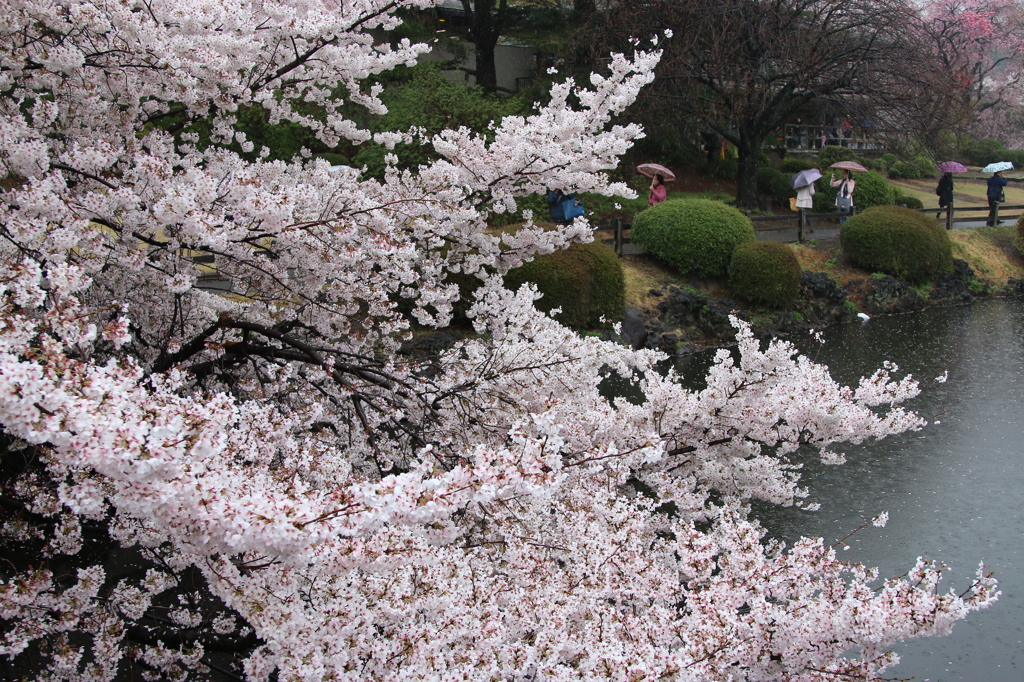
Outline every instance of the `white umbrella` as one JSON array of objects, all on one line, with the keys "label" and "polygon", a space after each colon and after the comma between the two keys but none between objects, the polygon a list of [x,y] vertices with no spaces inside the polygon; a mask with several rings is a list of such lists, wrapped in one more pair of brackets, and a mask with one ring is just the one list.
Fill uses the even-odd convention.
[{"label": "white umbrella", "polygon": [[982,169],[982,172],[987,173],[993,173],[1008,170],[1012,170],[1014,167],[1012,162],[996,162],[988,165]]}]

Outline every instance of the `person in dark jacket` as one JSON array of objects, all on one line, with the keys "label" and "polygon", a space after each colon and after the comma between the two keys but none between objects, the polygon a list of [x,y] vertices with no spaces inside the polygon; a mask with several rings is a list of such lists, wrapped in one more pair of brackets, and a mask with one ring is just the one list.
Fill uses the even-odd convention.
[{"label": "person in dark jacket", "polygon": [[1008,184],[1008,180],[1002,177],[1000,171],[996,171],[987,181],[987,196],[990,209],[987,221],[987,225],[992,226],[996,226],[996,215],[997,207],[1003,197],[1004,187]]},{"label": "person in dark jacket", "polygon": [[[954,185],[952,173],[946,172],[940,179],[936,191],[938,198],[938,203],[940,208],[947,208],[947,218],[952,207],[953,199]],[[936,213],[936,218],[939,219],[941,214],[941,210]]]}]

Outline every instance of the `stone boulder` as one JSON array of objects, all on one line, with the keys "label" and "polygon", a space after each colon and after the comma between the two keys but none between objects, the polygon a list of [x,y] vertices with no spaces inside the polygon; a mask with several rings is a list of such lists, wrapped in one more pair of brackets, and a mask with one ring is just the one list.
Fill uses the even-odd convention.
[{"label": "stone boulder", "polygon": [[731,300],[710,298],[670,285],[665,299],[658,304],[660,319],[669,326],[682,330],[689,336],[701,336],[711,339],[730,342],[735,341],[735,332],[728,318],[734,312],[743,319],[747,319],[744,315],[736,310],[737,306]]},{"label": "stone boulder", "polygon": [[797,304],[797,310],[808,325],[819,328],[848,318],[855,314],[846,307],[847,295],[827,273],[804,271],[802,275],[802,285],[801,296]]},{"label": "stone boulder", "polygon": [[908,283],[893,278],[889,276],[885,277],[850,281],[843,288],[848,298],[855,298],[861,301],[861,306],[869,315],[893,314],[923,310],[926,306],[925,299]]},{"label": "stone boulder", "polygon": [[954,269],[952,273],[941,275],[935,279],[929,297],[930,303],[943,303],[948,304],[966,302],[971,300],[977,295],[985,295],[991,292],[991,286],[977,279],[976,275],[967,262],[961,259],[953,259]]}]

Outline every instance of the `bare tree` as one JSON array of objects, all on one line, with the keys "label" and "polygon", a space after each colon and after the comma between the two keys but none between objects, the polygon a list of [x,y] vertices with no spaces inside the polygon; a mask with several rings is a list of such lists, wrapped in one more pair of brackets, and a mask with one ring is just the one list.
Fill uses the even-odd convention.
[{"label": "bare tree", "polygon": [[877,116],[907,109],[905,75],[913,72],[922,51],[910,48],[918,38],[909,28],[918,11],[902,0],[664,0],[619,4],[591,22],[584,38],[588,45],[607,47],[609,42],[671,30],[671,39],[664,43],[665,55],[647,101],[634,109],[675,125],[696,125],[714,131],[736,146],[739,154],[737,204],[753,208],[758,198],[756,169],[759,152],[778,127],[810,103],[843,116]]}]

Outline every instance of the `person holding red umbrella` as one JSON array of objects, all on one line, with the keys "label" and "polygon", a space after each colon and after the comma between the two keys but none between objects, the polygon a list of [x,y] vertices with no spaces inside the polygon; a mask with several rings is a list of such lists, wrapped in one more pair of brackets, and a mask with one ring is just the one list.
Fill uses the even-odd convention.
[{"label": "person holding red umbrella", "polygon": [[637,166],[637,171],[652,180],[650,185],[649,198],[649,207],[658,204],[666,200],[667,196],[667,189],[664,183],[675,181],[675,176],[671,170],[659,164],[651,163],[645,163]]},{"label": "person holding red umbrella", "polygon": [[[836,205],[839,209],[840,213],[847,214],[851,212],[853,205],[853,193],[856,184],[852,177],[851,171],[843,168],[841,180],[836,180],[833,172],[831,179],[830,185],[838,188],[836,200]],[[839,222],[842,224],[847,220],[848,215],[842,215]]]},{"label": "person holding red umbrella", "polygon": [[662,174],[655,174],[651,181],[649,193],[649,206],[653,206],[666,200],[667,196],[667,191]]}]

